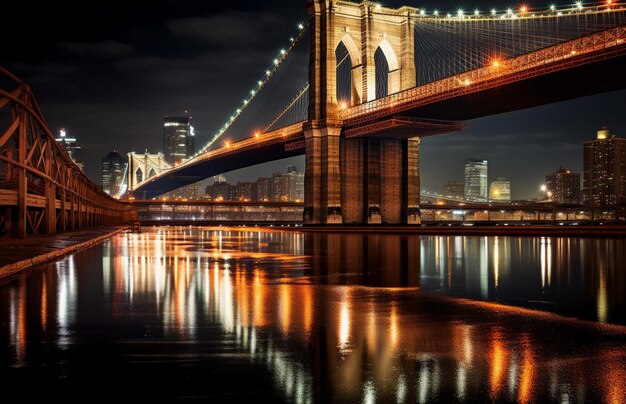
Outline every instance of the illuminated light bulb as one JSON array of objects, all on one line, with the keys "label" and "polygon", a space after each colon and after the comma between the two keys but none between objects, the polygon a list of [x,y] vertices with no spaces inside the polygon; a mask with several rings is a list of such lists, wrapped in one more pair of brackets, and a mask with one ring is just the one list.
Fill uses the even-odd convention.
[{"label": "illuminated light bulb", "polygon": [[286,51],[285,49],[281,49],[280,52],[281,55],[283,55],[287,52]]},{"label": "illuminated light bulb", "polygon": [[236,112],[238,115],[241,111],[241,109],[237,109]]},{"label": "illuminated light bulb", "polygon": [[263,82],[262,81],[258,81],[257,85],[258,84],[260,86],[264,85],[263,84]]},{"label": "illuminated light bulb", "polygon": [[294,42],[294,38],[292,37],[289,38],[290,42]]},{"label": "illuminated light bulb", "polygon": [[579,10],[583,8],[583,4],[582,1],[578,1],[574,4],[576,4],[576,6]]},{"label": "illuminated light bulb", "polygon": [[527,11],[527,7],[526,5],[522,5],[520,8],[520,12],[522,13],[526,13]]},{"label": "illuminated light bulb", "polygon": [[464,16],[464,10],[462,9],[458,9],[457,12],[457,16],[461,18]]},{"label": "illuminated light bulb", "polygon": [[497,60],[492,61],[492,66],[495,67],[499,67],[500,65],[500,61],[496,59]]},{"label": "illuminated light bulb", "polygon": [[274,65],[278,65],[279,61],[278,59],[274,59],[273,61]]},{"label": "illuminated light bulb", "polygon": [[250,94],[253,95],[255,94],[255,90],[250,90]]},{"label": "illuminated light bulb", "polygon": [[495,16],[497,12],[496,9],[491,9],[491,15]]},{"label": "illuminated light bulb", "polygon": [[304,27],[305,26],[301,23],[298,24],[298,29],[302,30]]},{"label": "illuminated light bulb", "polygon": [[474,9],[474,14],[475,16],[479,16],[480,14],[480,12],[477,8],[475,11]]},{"label": "illuminated light bulb", "polygon": [[563,15],[561,11],[560,10],[557,14],[557,16],[562,16]]},{"label": "illuminated light bulb", "polygon": [[511,15],[513,12],[514,11],[510,8],[508,9],[507,10],[507,14]]},{"label": "illuminated light bulb", "polygon": [[341,108],[343,110],[347,108],[347,103],[344,101],[343,100],[340,104],[340,110]]},{"label": "illuminated light bulb", "polygon": [[375,8],[376,11],[380,11],[382,7],[380,3],[376,3],[374,8]]},{"label": "illuminated light bulb", "polygon": [[439,11],[438,10],[434,10],[433,14],[434,16],[438,16],[439,15]]},{"label": "illuminated light bulb", "polygon": [[265,72],[268,77],[271,73],[270,70],[266,70],[266,72]]},{"label": "illuminated light bulb", "polygon": [[551,4],[550,6],[550,10],[553,11],[555,11],[556,7],[554,4]]},{"label": "illuminated light bulb", "polygon": [[447,18],[451,18],[453,16],[449,13],[447,13]]},{"label": "illuminated light bulb", "polygon": [[426,11],[423,9],[420,10],[420,15],[422,15],[422,16],[426,14]]}]

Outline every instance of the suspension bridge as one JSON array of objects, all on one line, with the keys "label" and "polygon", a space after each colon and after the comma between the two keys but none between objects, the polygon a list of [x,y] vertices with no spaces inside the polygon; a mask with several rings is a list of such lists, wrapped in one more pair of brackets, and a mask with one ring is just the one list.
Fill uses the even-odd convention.
[{"label": "suspension bridge", "polygon": [[[137,199],[148,199],[218,174],[292,156],[306,156],[304,220],[308,224],[373,223],[420,223],[420,199],[419,144],[422,137],[463,130],[468,120],[618,89],[626,88],[626,4],[609,1],[590,4],[576,3],[562,7],[479,10],[447,12],[409,7],[389,8],[371,2],[311,0],[307,3],[309,22],[298,25],[294,36],[261,73],[254,86],[205,146],[193,157],[128,189]],[[4,184],[35,173],[48,184],[49,173],[30,166],[33,153],[6,146],[9,138],[21,139],[21,121],[14,119],[0,139],[0,178]],[[49,131],[38,109],[31,112],[15,92],[0,92],[0,107],[11,104],[13,117],[29,113],[48,137]],[[25,202],[18,202],[20,219],[26,224]],[[55,192],[47,191],[47,198],[65,186],[55,179]],[[67,172],[76,173],[75,168],[62,156]],[[122,209],[106,198],[112,209]],[[41,156],[43,163],[55,165]]]},{"label": "suspension bridge", "polygon": [[309,1],[308,6],[309,23],[300,25],[289,47],[282,50],[254,89],[199,154],[175,167],[138,185],[132,192],[139,198],[147,199],[216,174],[287,157],[306,155],[305,223],[419,223],[419,142],[422,137],[463,130],[468,120],[622,88],[626,85],[625,65],[626,9],[623,4],[609,2],[587,5],[580,3],[542,10],[523,7],[516,9],[445,13],[408,7],[387,8],[371,2]]}]

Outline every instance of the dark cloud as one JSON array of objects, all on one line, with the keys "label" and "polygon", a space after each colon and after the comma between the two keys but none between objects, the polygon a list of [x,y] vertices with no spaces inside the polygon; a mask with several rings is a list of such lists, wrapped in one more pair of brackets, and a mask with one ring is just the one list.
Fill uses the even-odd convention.
[{"label": "dark cloud", "polygon": [[276,31],[276,27],[282,25],[285,18],[280,15],[270,12],[253,12],[229,10],[221,13],[205,17],[191,17],[174,20],[167,23],[169,30],[175,35],[188,39],[199,40],[211,45],[224,48],[229,48],[234,46],[247,48],[262,43],[267,46],[268,33],[272,36]]},{"label": "dark cloud", "polygon": [[110,40],[106,40],[93,43],[67,42],[62,42],[58,44],[58,47],[76,55],[82,55],[97,58],[118,58],[127,56],[134,53],[134,47],[128,44]]}]

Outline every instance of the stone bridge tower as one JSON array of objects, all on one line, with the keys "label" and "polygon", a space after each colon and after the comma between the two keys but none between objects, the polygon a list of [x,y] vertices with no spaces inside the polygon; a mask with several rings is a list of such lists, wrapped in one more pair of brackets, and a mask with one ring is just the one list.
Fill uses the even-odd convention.
[{"label": "stone bridge tower", "polygon": [[419,221],[419,181],[418,164],[419,138],[403,140],[379,138],[371,135],[365,138],[346,139],[342,134],[341,108],[346,108],[337,99],[337,65],[336,50],[342,44],[347,49],[351,66],[350,82],[351,106],[376,99],[376,77],[375,52],[380,48],[388,65],[387,84],[388,95],[414,87],[416,83],[414,55],[414,26],[417,9],[408,7],[396,9],[386,8],[369,1],[358,3],[330,0],[310,0],[307,5],[310,22],[309,121],[305,131],[306,146],[305,223],[320,224],[415,223]]}]

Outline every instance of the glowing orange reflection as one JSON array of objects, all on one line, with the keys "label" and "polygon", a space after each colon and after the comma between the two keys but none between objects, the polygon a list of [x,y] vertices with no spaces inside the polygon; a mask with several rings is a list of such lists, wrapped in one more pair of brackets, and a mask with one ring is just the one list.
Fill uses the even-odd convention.
[{"label": "glowing orange reflection", "polygon": [[502,342],[502,336],[500,332],[496,331],[492,338],[490,357],[490,362],[491,366],[490,371],[490,388],[492,397],[496,397],[499,393],[502,387],[502,383],[505,369],[506,357],[507,355]]}]

